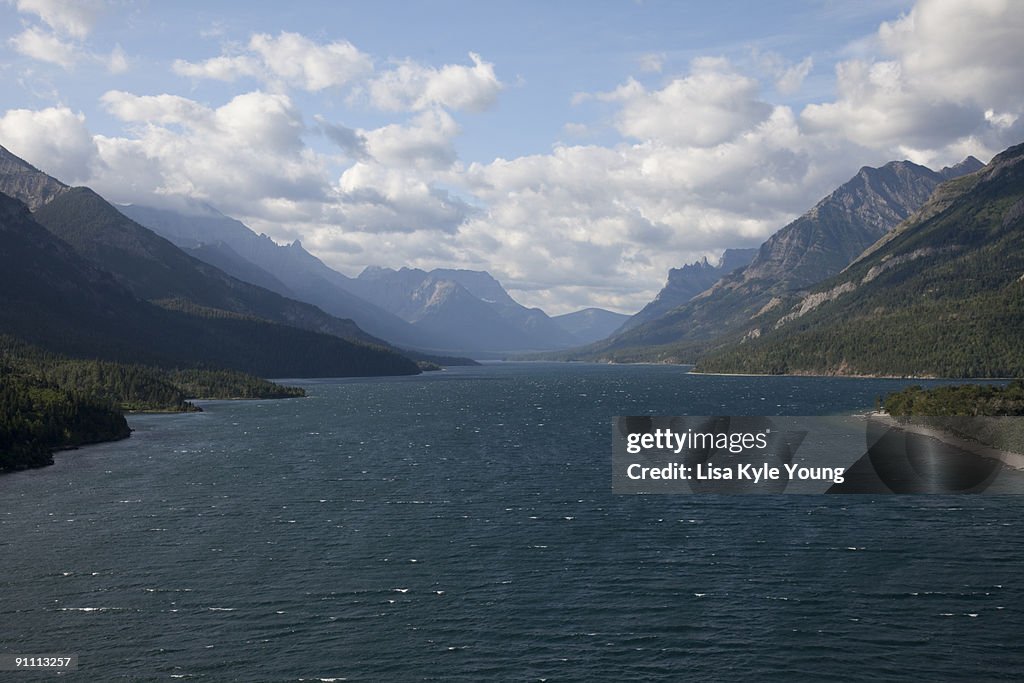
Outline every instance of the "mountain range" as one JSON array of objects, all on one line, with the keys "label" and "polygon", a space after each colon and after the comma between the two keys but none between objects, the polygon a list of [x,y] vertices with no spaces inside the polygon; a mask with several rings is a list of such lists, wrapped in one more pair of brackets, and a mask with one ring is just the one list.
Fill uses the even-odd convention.
[{"label": "mountain range", "polygon": [[[979,169],[983,164],[971,156],[958,165],[937,172],[909,161],[891,162],[879,168],[866,167],[801,216],[775,233],[759,248],[750,263],[725,275],[704,291],[659,316],[626,325],[612,337],[579,350],[575,355],[583,359],[644,360],[691,362],[747,326],[750,321],[771,311],[786,299],[841,271],[862,253],[923,205],[942,182]],[[643,310],[648,312],[657,300]]]},{"label": "mountain range", "polygon": [[562,327],[539,308],[527,308],[515,301],[493,277],[483,271],[436,269],[428,272],[420,269],[403,268],[398,270],[370,266],[351,283],[354,292],[435,337],[448,335],[453,343],[461,345],[455,350],[497,353],[510,351],[564,348],[581,343],[580,339]]},{"label": "mountain range", "polygon": [[[1024,374],[1024,354],[1018,340],[1024,328],[1024,147],[1009,148],[986,165],[972,157],[937,172],[906,160],[864,169],[755,249],[728,249],[716,266],[706,259],[672,270],[659,296],[631,318],[595,308],[555,317],[517,303],[486,271],[368,267],[355,279],[334,271],[295,242],[284,246],[206,205],[183,199],[172,207],[113,206],[88,188],[69,188],[0,147],[0,291],[6,293],[0,331],[58,352],[171,366],[201,363],[275,376],[416,373],[416,364],[388,342],[402,338],[412,348],[501,355],[511,352],[556,350],[557,358],[697,362],[699,371],[726,372],[973,376]],[[372,333],[379,329],[390,335],[387,342]]]},{"label": "mountain range", "polygon": [[486,356],[515,351],[561,348],[587,343],[608,335],[589,332],[579,335],[553,321],[541,309],[529,309],[518,304],[492,275],[482,271],[440,269],[429,272],[406,268],[398,270],[370,267],[354,279],[335,271],[304,249],[299,241],[280,246],[265,234],[258,235],[243,223],[218,212],[207,204],[187,199],[166,199],[163,207],[128,205],[118,207],[123,214],[161,235],[185,251],[239,279],[319,307],[332,315],[352,319],[360,328],[403,348]]},{"label": "mountain range", "polygon": [[[88,188],[69,188],[0,147],[0,191],[3,195],[3,290],[5,301],[1,331],[56,351],[116,360],[128,359],[162,365],[206,363],[272,376],[416,373],[416,364],[366,334],[351,321],[334,318],[319,309],[238,280],[186,254],[167,241],[129,219]],[[37,208],[30,214],[28,202]]]},{"label": "mountain range", "polygon": [[188,199],[178,199],[169,207],[126,205],[116,207],[124,215],[162,236],[198,258],[222,268],[235,278],[263,286],[283,296],[294,298],[316,306],[334,316],[353,320],[363,331],[400,346],[438,349],[444,347],[444,341],[424,335],[396,316],[352,294],[348,287],[349,278],[330,268],[303,248],[297,240],[288,245],[279,245],[266,235],[258,235],[241,222],[222,214],[208,204]]},{"label": "mountain range", "polygon": [[1024,144],[1003,151],[981,170],[941,185],[921,209],[868,248],[843,271],[752,319],[740,338],[701,359],[698,369],[713,372],[797,373],[873,375],[924,375],[954,377],[1018,377],[1024,375],[1024,192]]}]

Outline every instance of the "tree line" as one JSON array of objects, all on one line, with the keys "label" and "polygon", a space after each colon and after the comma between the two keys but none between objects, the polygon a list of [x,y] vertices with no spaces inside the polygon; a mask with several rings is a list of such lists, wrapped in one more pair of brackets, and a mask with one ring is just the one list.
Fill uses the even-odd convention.
[{"label": "tree line", "polygon": [[52,450],[128,437],[130,431],[123,415],[125,411],[187,412],[200,410],[189,399],[258,399],[299,397],[306,395],[302,388],[281,386],[260,378],[232,370],[201,368],[164,369],[138,364],[122,363],[93,359],[74,359],[35,348],[9,337],[0,337],[0,472],[52,464]]}]

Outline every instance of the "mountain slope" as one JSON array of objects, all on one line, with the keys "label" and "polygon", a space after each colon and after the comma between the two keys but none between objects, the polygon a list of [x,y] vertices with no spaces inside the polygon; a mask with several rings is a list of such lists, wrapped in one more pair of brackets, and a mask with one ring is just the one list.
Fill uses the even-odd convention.
[{"label": "mountain slope", "polygon": [[790,301],[749,329],[743,340],[703,358],[698,368],[707,371],[787,373],[970,376],[1024,376],[1024,167],[1024,144],[1004,151],[979,172],[945,183],[922,209],[838,275]]},{"label": "mountain slope", "polygon": [[656,319],[689,301],[712,286],[721,278],[737,269],[748,265],[758,252],[758,249],[726,249],[719,264],[712,266],[706,259],[678,268],[670,269],[666,284],[656,297],[637,313],[626,321],[618,331],[623,332]]},{"label": "mountain slope", "polygon": [[[691,361],[714,340],[743,328],[755,317],[766,314],[791,296],[839,272],[867,248],[921,206],[944,179],[942,174],[908,161],[899,161],[877,168],[866,167],[807,212],[774,234],[762,245],[749,265],[724,277],[713,286],[690,301],[658,318],[617,335],[598,347],[589,350],[591,355],[615,357],[615,350],[670,345],[674,350],[658,349],[652,357]],[[966,159],[958,171],[949,170],[950,175],[974,166]]]},{"label": "mountain slope", "polygon": [[198,315],[162,308],[138,299],[113,276],[95,265],[35,221],[24,204],[0,193],[0,291],[5,305],[0,306],[0,331],[47,349],[75,356],[144,363],[166,367],[220,366],[267,376],[343,376],[385,374],[416,374],[417,368],[410,360],[384,349],[349,342],[340,338],[223,312]]},{"label": "mountain slope", "polygon": [[[268,288],[278,293],[317,306],[331,315],[351,319],[367,332],[395,344],[419,348],[444,349],[446,341],[426,335],[398,317],[353,294],[350,290],[352,279],[330,268],[303,248],[299,240],[287,245],[279,245],[266,235],[258,235],[243,223],[224,215],[207,205],[189,200],[181,200],[176,208],[159,208],[136,205],[118,206],[120,212],[184,249],[192,249],[205,245],[223,243],[241,257],[268,273],[283,285],[283,289]],[[195,254],[199,257],[216,255],[202,251]]]},{"label": "mountain slope", "polygon": [[552,320],[563,329],[568,332],[581,344],[588,344],[606,338],[618,329],[629,320],[629,316],[595,307],[590,307],[566,314],[552,316]]},{"label": "mountain slope", "polygon": [[0,145],[0,191],[25,203],[33,211],[71,188],[51,177],[15,155]]},{"label": "mountain slope", "polygon": [[181,299],[206,307],[258,318],[350,339],[362,339],[366,335],[351,321],[336,318],[309,304],[298,302],[231,277],[218,269],[188,255],[166,240],[124,216],[101,197],[88,188],[72,188],[36,210],[33,215],[37,221],[99,267],[111,273],[138,298],[151,301]]},{"label": "mountain slope", "polygon": [[371,267],[364,270],[352,284],[356,293],[436,337],[444,336],[458,350],[464,352],[500,352],[560,348],[577,343],[574,337],[559,326],[540,309],[531,309],[518,304],[491,275],[481,271],[438,269],[428,272],[418,269],[403,268],[399,270]]},{"label": "mountain slope", "polygon": [[278,279],[268,272],[250,261],[237,254],[230,246],[223,242],[202,244],[191,248],[181,248],[186,254],[215,267],[238,280],[252,284],[292,299],[296,298],[293,292]]}]

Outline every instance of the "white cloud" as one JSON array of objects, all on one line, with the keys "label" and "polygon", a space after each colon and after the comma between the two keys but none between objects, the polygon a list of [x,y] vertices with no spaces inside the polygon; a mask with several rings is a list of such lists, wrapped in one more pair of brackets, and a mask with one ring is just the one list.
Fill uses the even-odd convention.
[{"label": "white cloud", "polygon": [[972,147],[979,156],[990,155],[1019,140],[1020,127],[1003,125],[1024,113],[1024,45],[1024,3],[1002,0],[980,0],[968,3],[951,0],[922,0],[907,14],[893,22],[882,23],[873,42],[882,52],[879,59],[860,57],[836,64],[836,77],[839,94],[837,101],[808,105],[801,116],[809,131],[848,138],[860,144],[904,154],[921,163],[946,162],[953,151]]},{"label": "white cloud", "polygon": [[8,110],[0,120],[0,142],[12,152],[66,183],[73,184],[84,182],[94,175],[97,159],[97,149],[93,139],[86,126],[84,114],[73,112],[65,107],[52,107],[36,111],[22,109]]},{"label": "white cloud", "polygon": [[809,56],[794,64],[789,62],[779,53],[769,51],[765,52],[755,49],[752,55],[756,65],[773,79],[776,90],[781,94],[790,95],[800,90],[804,81],[813,67],[813,57]]},{"label": "white cloud", "polygon": [[900,63],[904,76],[916,91],[929,96],[957,102],[971,101],[1000,109],[1019,107],[1024,96],[1024,40],[1024,5],[1016,0],[973,0],[967,3],[956,0],[921,0],[908,14],[895,21],[883,23],[877,33],[882,47]]},{"label": "white cloud", "polygon": [[37,16],[46,26],[27,26],[24,30],[9,39],[9,44],[19,53],[36,60],[57,65],[69,71],[80,64],[103,64],[110,73],[122,73],[129,68],[128,58],[121,46],[116,44],[108,55],[99,54],[88,49],[85,40],[107,4],[99,0],[18,0],[14,3],[18,12]]},{"label": "white cloud", "polygon": [[244,56],[220,56],[197,63],[193,63],[179,59],[172,62],[172,70],[179,75],[194,78],[203,78],[230,82],[246,76],[257,76],[260,72],[260,66],[254,58]]},{"label": "white cloud", "polygon": [[109,91],[101,97],[101,102],[110,113],[124,122],[162,124],[188,124],[195,125],[210,118],[211,113],[206,107],[184,97],[165,94],[154,96],[139,96],[121,91]]},{"label": "white cloud", "polygon": [[264,33],[252,36],[249,47],[262,58],[263,62],[270,71],[290,84],[311,91],[316,91],[331,87],[344,85],[372,71],[372,59],[347,41],[338,41],[323,45],[319,45],[296,33],[283,32],[276,38]]},{"label": "white cloud", "polygon": [[[325,214],[348,233],[361,232],[373,234],[388,233],[454,233],[472,211],[466,204],[417,173],[361,160],[342,173],[338,183],[339,197],[336,203],[328,207]],[[405,254],[408,249],[402,248],[399,252]]]},{"label": "white cloud", "polygon": [[207,78],[232,82],[242,77],[258,77],[269,83],[279,81],[290,86],[313,92],[346,85],[372,72],[373,66],[372,59],[347,41],[337,41],[326,44],[318,44],[298,33],[282,32],[276,37],[266,34],[256,34],[251,37],[245,54],[223,55],[195,63],[179,59],[173,63],[172,68],[176,74],[196,78]]},{"label": "white cloud", "polygon": [[771,112],[771,106],[759,99],[759,83],[754,79],[736,72],[727,60],[715,58],[699,58],[693,62],[690,74],[673,80],[661,90],[649,91],[633,79],[612,92],[598,96],[607,101],[623,102],[618,118],[618,128],[622,134],[638,140],[658,139],[680,144],[710,145],[727,141],[740,132],[764,120]]},{"label": "white cloud", "polygon": [[127,137],[96,136],[104,167],[92,180],[97,190],[116,201],[137,201],[148,194],[182,194],[205,200],[214,200],[226,210],[246,214],[263,203],[284,200],[299,202],[323,199],[328,187],[322,162],[301,141],[305,127],[300,113],[287,95],[256,91],[239,95],[215,109],[183,97],[172,95],[141,96],[112,90],[102,97],[103,106],[112,114],[131,126]]},{"label": "white cloud", "polygon": [[503,85],[496,76],[493,64],[483,61],[477,53],[469,53],[473,67],[449,64],[438,69],[421,65],[411,61],[405,61],[392,70],[384,72],[371,81],[368,86],[370,99],[375,106],[388,111],[423,110],[436,106],[474,111],[484,110],[494,102]]},{"label": "white cloud", "polygon": [[775,83],[779,92],[783,94],[792,94],[799,91],[803,83],[813,66],[813,60],[810,56],[800,62],[785,69],[777,76]]},{"label": "white cloud", "polygon": [[[908,157],[936,168],[974,154],[982,158],[1024,138],[1024,3],[983,0],[969,3],[922,0],[910,13],[883,26],[835,67],[835,94],[795,111],[778,98],[799,91],[822,55],[792,61],[773,53],[755,54],[749,71],[721,58],[696,58],[684,72],[628,80],[610,92],[579,95],[575,100],[592,102],[561,129],[565,135],[619,138],[603,145],[554,145],[548,153],[463,165],[458,158],[460,110],[481,110],[493,103],[503,87],[492,64],[473,54],[469,64],[430,66],[404,60],[374,74],[372,58],[344,41],[318,43],[297,34],[255,35],[243,46],[202,62],[175,62],[173,69],[183,76],[231,81],[256,78],[263,88],[209,105],[171,93],[142,96],[113,89],[102,97],[103,106],[124,125],[123,133],[91,136],[81,115],[64,108],[8,112],[0,121],[0,142],[64,180],[87,181],[113,200],[142,200],[156,192],[203,198],[274,237],[298,238],[326,261],[351,274],[370,264],[483,268],[491,271],[527,303],[562,312],[574,306],[601,305],[636,311],[662,286],[667,270],[731,246],[754,246],[855,173],[859,166]],[[353,98],[329,97],[330,121],[312,108],[305,115],[285,92],[287,87],[316,93],[345,87],[363,102],[396,115],[378,124],[348,127],[334,107]],[[326,140],[336,143],[325,154],[309,146]]]},{"label": "white cloud", "polygon": [[23,13],[34,14],[54,30],[65,35],[80,39],[84,38],[89,34],[97,19],[104,9],[104,3],[99,0],[17,0],[16,5],[18,11]]},{"label": "white cloud", "polygon": [[21,54],[37,60],[55,64],[67,69],[73,68],[79,59],[79,52],[77,47],[54,34],[35,27],[30,27],[10,39],[10,43],[15,50]]},{"label": "white cloud", "polygon": [[366,152],[381,164],[400,167],[417,166],[426,169],[443,169],[451,166],[457,160],[453,140],[459,130],[455,120],[444,110],[437,109],[419,113],[409,125],[393,124],[369,131],[359,131],[366,143]]},{"label": "white cloud", "polygon": [[320,115],[314,117],[319,127],[320,131],[332,141],[352,160],[365,159],[368,155],[366,138],[364,134],[356,130],[337,123],[330,122]]}]

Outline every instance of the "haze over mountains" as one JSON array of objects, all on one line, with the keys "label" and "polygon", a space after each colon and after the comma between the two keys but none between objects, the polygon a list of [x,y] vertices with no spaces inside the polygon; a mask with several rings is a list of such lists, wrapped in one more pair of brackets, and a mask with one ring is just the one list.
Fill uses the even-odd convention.
[{"label": "haze over mountains", "polygon": [[380,347],[353,343],[337,336],[317,333],[223,310],[162,307],[136,297],[116,276],[103,269],[35,221],[24,204],[0,192],[0,289],[4,294],[4,304],[0,309],[0,331],[52,351],[74,356],[150,364],[166,367],[189,367],[197,364],[241,370],[268,376],[331,376],[417,373],[416,365],[408,359]]},{"label": "haze over mountains", "polygon": [[448,335],[465,350],[472,349],[494,352],[528,349],[535,350],[562,348],[581,343],[579,339],[559,325],[540,309],[529,309],[517,303],[492,276],[482,271],[436,269],[429,272],[418,269],[367,268],[352,283],[354,292],[404,319],[416,327],[436,336]]},{"label": "haze over mountains", "polygon": [[[671,270],[666,285],[656,298],[631,318],[595,308],[555,317],[518,303],[485,271],[368,267],[355,279],[335,272],[297,242],[284,246],[203,204],[185,199],[165,207],[113,206],[87,188],[69,188],[0,147],[0,191],[13,197],[3,203],[6,288],[34,282],[31,292],[15,292],[3,317],[3,331],[66,353],[114,354],[161,364],[200,360],[271,375],[337,372],[416,371],[410,360],[387,346],[389,341],[413,348],[498,357],[524,351],[556,352],[560,358],[693,362],[714,371],[771,372],[989,374],[1022,372],[1010,339],[1019,332],[1021,238],[1022,146],[1005,151],[986,166],[973,157],[938,172],[905,160],[863,169],[805,213],[772,235],[759,249],[728,249],[716,266],[705,260]],[[961,328],[971,320],[971,329],[991,332],[980,336]],[[923,339],[930,353],[906,342]],[[969,307],[970,314],[950,312],[959,304]]]},{"label": "haze over mountains", "polygon": [[169,239],[178,246],[237,278],[316,305],[334,315],[353,319],[362,329],[401,346],[436,351],[487,355],[518,351],[564,348],[596,340],[593,331],[577,335],[554,322],[541,309],[528,309],[515,302],[499,282],[486,272],[438,269],[429,273],[415,269],[394,270],[369,267],[357,278],[350,278],[333,270],[303,248],[299,241],[279,246],[273,240],[199,202],[180,200],[175,207],[160,208],[134,205],[117,207],[122,213]]},{"label": "haze over mountains", "polygon": [[279,245],[265,235],[258,235],[242,223],[221,213],[204,203],[182,199],[175,208],[160,208],[132,205],[117,207],[123,214],[161,235],[183,249],[189,250],[198,258],[214,263],[236,278],[264,286],[284,296],[293,297],[312,304],[335,316],[352,319],[364,330],[398,345],[425,348],[444,348],[443,341],[418,332],[403,320],[352,294],[346,286],[349,278],[331,269],[303,248],[299,240],[287,245]]},{"label": "haze over mountains", "polygon": [[[235,279],[179,250],[171,243],[130,220],[88,188],[69,188],[0,147],[0,191],[6,199],[5,222],[6,325],[0,329],[53,350],[119,360],[130,359],[160,364],[202,362],[269,375],[347,374],[408,373],[417,371],[413,363],[363,332],[350,320],[337,319],[314,307]],[[30,215],[22,198],[37,207]]]}]

